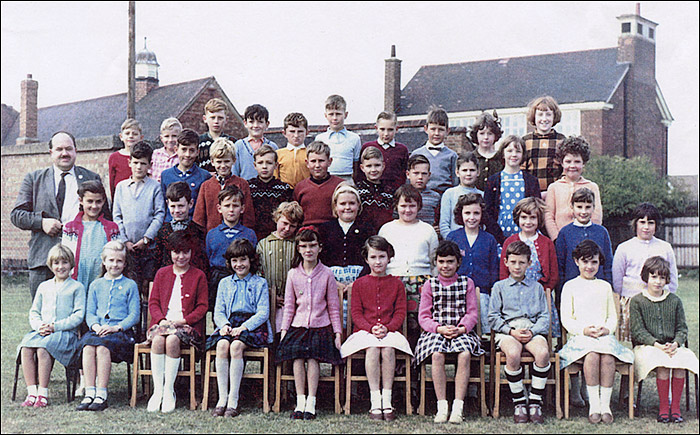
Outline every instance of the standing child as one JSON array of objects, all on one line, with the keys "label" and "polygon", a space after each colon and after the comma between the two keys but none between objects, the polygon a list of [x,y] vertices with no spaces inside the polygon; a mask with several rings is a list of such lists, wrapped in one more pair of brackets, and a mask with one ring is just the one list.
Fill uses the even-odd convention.
[{"label": "standing child", "polygon": [[160,410],[165,413],[172,412],[176,404],[174,385],[179,369],[181,350],[181,346],[193,346],[200,349],[205,332],[205,317],[207,310],[207,282],[204,273],[190,264],[195,239],[185,232],[175,232],[168,239],[173,264],[162,268],[156,273],[148,305],[151,316],[150,328],[147,333],[147,342],[151,342],[151,365],[154,390],[147,407],[148,413]]},{"label": "standing child", "polygon": [[422,206],[418,213],[418,219],[432,226],[436,232],[439,232],[439,220],[440,212],[441,194],[434,190],[429,188],[431,176],[431,165],[429,159],[420,153],[416,155],[412,155],[409,159],[407,175],[410,185],[417,189],[420,193],[422,198]]},{"label": "standing child", "polygon": [[340,354],[342,330],[339,298],[335,279],[330,269],[319,261],[318,257],[322,248],[319,234],[313,226],[300,228],[295,240],[296,250],[292,268],[289,272],[285,292],[284,313],[281,332],[281,340],[276,353],[276,363],[292,360],[297,398],[297,403],[291,419],[313,420],[316,416],[316,395],[319,378],[319,361],[336,365],[343,364]]},{"label": "standing child", "polygon": [[182,126],[178,119],[173,117],[165,119],[162,123],[160,129],[160,140],[163,144],[163,148],[158,148],[154,150],[152,158],[152,164],[149,176],[158,182],[161,182],[161,175],[164,170],[174,167],[179,163],[177,152],[177,138],[182,130]]},{"label": "standing child", "polygon": [[[526,277],[526,271],[530,264],[531,250],[524,242],[517,241],[507,246],[505,260],[509,273],[509,278],[496,282],[493,288],[490,301],[488,317],[492,333],[495,333],[495,343],[507,357],[505,371],[514,404],[514,423],[543,423],[544,419],[541,411],[542,398],[551,366],[550,361],[549,346],[545,337],[550,326],[549,311],[544,290],[540,284]],[[534,356],[535,362],[532,367],[531,378],[531,389],[528,396],[523,384],[523,369],[521,365],[521,357],[523,348]]]},{"label": "standing child", "polygon": [[495,110],[492,115],[485,112],[480,115],[470,129],[470,139],[476,146],[474,151],[478,161],[479,173],[476,184],[476,188],[486,192],[486,185],[488,178],[500,172],[504,167],[503,161],[498,155],[495,145],[501,137],[503,133],[500,126],[500,121]]},{"label": "standing child", "polygon": [[[449,188],[457,185],[456,167],[457,153],[446,146],[444,142],[449,132],[449,119],[446,111],[441,108],[432,108],[428,114],[424,131],[428,136],[428,140],[426,144],[412,152],[411,156],[418,155],[422,155],[427,158],[432,169],[433,173],[427,185],[428,189],[434,190],[440,194]],[[410,161],[408,169],[410,171]]]},{"label": "standing child", "polygon": [[484,192],[475,187],[478,177],[479,171],[477,158],[475,152],[469,152],[459,155],[456,166],[456,174],[459,180],[459,185],[448,189],[442,195],[440,207],[440,219],[439,223],[440,233],[444,238],[451,232],[459,228],[453,217],[454,208],[459,198],[463,195],[470,193],[476,193],[483,196]]},{"label": "standing child", "polygon": [[460,225],[459,229],[453,231],[448,234],[446,239],[455,242],[460,249],[462,257],[457,273],[461,276],[468,276],[480,290],[480,299],[482,331],[486,334],[490,331],[487,315],[488,311],[491,288],[498,279],[498,244],[492,235],[482,229],[482,220],[485,205],[482,196],[476,193],[470,193],[460,197],[453,211],[455,221]]},{"label": "standing child", "polygon": [[617,314],[611,285],[607,282],[596,278],[599,266],[606,260],[600,248],[593,240],[583,240],[573,251],[572,255],[581,275],[564,284],[561,301],[561,320],[563,327],[569,332],[569,339],[559,352],[562,370],[575,361],[583,360],[583,370],[589,398],[589,422],[594,424],[602,421],[608,424],[613,423],[613,418],[610,403],[615,373],[615,359],[631,364],[635,360],[633,352],[619,343],[614,335],[617,324]]},{"label": "standing child", "polygon": [[207,132],[198,137],[197,142],[197,152],[195,155],[196,164],[201,168],[210,173],[214,173],[215,169],[211,162],[210,153],[210,148],[214,141],[220,137],[235,142],[236,138],[225,133],[224,132],[227,120],[227,107],[225,102],[219,98],[212,98],[205,104],[204,111],[203,120],[207,127]]},{"label": "standing child", "polygon": [[288,183],[293,189],[297,183],[309,177],[309,170],[306,164],[306,152],[305,139],[308,133],[308,122],[304,115],[298,112],[294,112],[287,115],[284,119],[284,128],[283,135],[287,140],[287,146],[277,150],[278,160],[278,165],[275,169],[274,176],[283,182]]},{"label": "standing child", "polygon": [[382,225],[392,220],[392,214],[394,198],[392,189],[383,180],[383,174],[386,168],[382,152],[377,148],[373,146],[365,147],[362,153],[360,168],[364,175],[364,179],[357,182],[356,186],[361,198],[361,217],[370,227],[373,234],[376,234]]},{"label": "standing child", "polygon": [[129,178],[131,174],[130,161],[131,150],[134,145],[143,139],[142,129],[140,123],[134,119],[129,118],[123,122],[119,136],[124,145],[123,148],[111,154],[108,159],[108,169],[110,192],[112,200],[114,199],[115,190],[118,183]]},{"label": "standing child", "polygon": [[435,253],[435,260],[439,275],[425,283],[422,289],[419,317],[419,321],[423,330],[416,348],[415,364],[419,365],[430,356],[432,364],[432,375],[437,401],[437,413],[434,419],[435,424],[448,422],[448,407],[445,368],[445,353],[457,353],[457,365],[455,377],[455,396],[449,421],[456,424],[463,421],[462,412],[469,380],[471,355],[478,356],[484,353],[474,328],[479,320],[477,315],[478,305],[474,283],[469,277],[456,275],[462,257],[459,247],[452,241],[442,240]]},{"label": "standing child", "polygon": [[329,124],[328,130],[316,136],[314,140],[324,142],[330,146],[330,154],[329,158],[331,162],[328,172],[332,175],[337,176],[353,185],[353,174],[357,173],[359,169],[359,163],[362,143],[359,135],[353,132],[348,131],[345,127],[345,120],[348,114],[346,101],[341,95],[331,95],[326,99],[324,115]]},{"label": "standing child", "polygon": [[75,265],[73,253],[65,246],[58,244],[51,248],[48,254],[47,265],[54,274],[53,278],[40,284],[29,313],[29,323],[33,331],[25,335],[16,351],[21,354],[21,363],[28,394],[21,406],[26,407],[43,408],[48,406],[50,376],[55,358],[64,366],[69,366],[78,350],[78,329],[84,318],[86,297],[83,285],[70,277],[71,270]]},{"label": "standing child", "polygon": [[301,205],[304,211],[304,225],[321,224],[333,219],[331,201],[334,190],[344,179],[328,173],[331,162],[331,148],[323,142],[315,141],[307,146],[307,158],[306,162],[310,173],[310,177],[298,183],[294,190],[293,199]]},{"label": "standing child", "polygon": [[370,393],[370,419],[392,421],[396,419],[392,403],[392,394],[395,366],[395,349],[413,356],[409,343],[400,331],[406,315],[406,303],[405,288],[400,279],[386,273],[386,268],[394,253],[393,246],[381,236],[370,236],[362,247],[362,255],[370,269],[370,274],[360,278],[352,285],[351,308],[353,327],[353,333],[343,344],[340,351],[343,358],[362,350],[366,350],[365,365]]},{"label": "standing child", "polygon": [[296,201],[281,203],[271,216],[276,224],[276,230],[259,242],[256,249],[261,263],[261,270],[267,280],[271,301],[270,316],[271,324],[275,327],[275,332],[280,332],[282,323],[284,303],[284,293],[286,285],[288,271],[290,270],[295,251],[294,242],[294,237],[304,218],[302,208]]},{"label": "standing child", "polygon": [[120,241],[112,241],[104,245],[101,256],[105,275],[92,283],[89,289],[85,322],[90,330],[83,336],[78,345],[82,352],[82,366],[85,373],[85,397],[78,406],[77,410],[101,411],[107,408],[107,388],[111,372],[111,362],[133,362],[133,352],[136,341],[136,332],[133,328],[138,324],[140,317],[140,301],[139,292],[136,282],[122,275],[126,265],[126,247]]},{"label": "standing child", "polygon": [[[697,375],[699,365],[697,356],[684,345],[687,341],[688,330],[682,300],[664,288],[670,283],[671,272],[670,263],[658,255],[646,260],[642,269],[641,278],[647,285],[646,289],[632,298],[630,311],[635,360],[635,378],[640,381],[647,377],[649,371],[656,370],[656,381],[659,399],[659,410],[657,421],[664,423],[682,423],[683,419],[680,412],[680,401],[684,385],[686,370],[690,370]],[[672,391],[671,409],[669,414],[669,383]],[[673,378],[670,382],[671,372],[673,370]]]},{"label": "standing child", "polygon": [[239,399],[240,384],[245,368],[243,353],[247,348],[260,348],[269,346],[273,340],[273,335],[269,320],[269,295],[267,282],[257,274],[259,263],[254,247],[247,239],[237,239],[232,242],[224,255],[227,265],[233,274],[221,280],[219,284],[214,312],[214,322],[217,330],[206,341],[206,350],[216,349],[216,368],[219,399],[211,415],[218,416],[234,417],[240,414]]},{"label": "standing child", "polygon": [[378,234],[383,237],[392,245],[401,246],[387,267],[387,273],[399,277],[406,286],[408,339],[413,349],[420,333],[420,327],[418,323],[418,311],[420,299],[420,290],[423,284],[430,278],[432,271],[430,260],[438,245],[438,237],[432,226],[421,221],[417,217],[422,204],[422,199],[419,191],[407,183],[396,190],[394,207],[399,218],[382,226]]},{"label": "standing child", "polygon": [[264,133],[269,125],[269,112],[263,105],[255,104],[247,107],[244,113],[244,120],[245,126],[248,132],[248,137],[243,139],[236,141],[234,146],[235,152],[234,165],[232,170],[233,174],[246,180],[257,177],[254,154],[261,146],[266,145],[270,147],[274,150],[278,149],[277,144],[264,137]]},{"label": "standing child", "polygon": [[584,167],[590,156],[589,146],[584,138],[571,136],[565,139],[557,148],[556,156],[562,167],[563,176],[549,185],[546,196],[547,210],[545,216],[545,224],[548,235],[552,240],[556,240],[562,227],[572,222],[574,218],[572,210],[569,206],[574,191],[584,187],[589,189],[593,192],[595,201],[591,219],[595,224],[602,224],[603,212],[599,187],[596,183],[585,179],[582,175]]},{"label": "standing child", "polygon": [[562,171],[560,163],[556,158],[557,146],[565,139],[564,135],[556,132],[553,128],[561,119],[561,111],[555,99],[550,96],[543,96],[535,99],[528,104],[527,121],[536,129],[523,137],[526,149],[522,169],[527,171],[538,179],[543,199],[546,199],[546,193],[549,185],[556,181],[561,175]]},{"label": "standing child", "polygon": [[488,178],[484,195],[486,206],[486,216],[487,228],[494,236],[500,245],[504,240],[518,232],[518,224],[514,217],[513,210],[521,199],[530,197],[541,198],[537,178],[520,169],[525,148],[522,139],[514,135],[509,135],[502,142],[499,148],[498,155],[503,161],[505,165],[502,171],[492,175]]},{"label": "standing child", "polygon": [[271,219],[272,214],[281,202],[288,202],[292,200],[293,193],[293,189],[290,185],[275,178],[274,173],[277,167],[277,153],[273,148],[266,144],[259,147],[254,153],[255,167],[257,171],[257,177],[248,179],[252,201],[252,206],[254,209],[255,225],[254,227],[258,240],[262,240],[275,230],[275,222]]},{"label": "standing child", "polygon": [[215,175],[201,184],[199,199],[196,202],[192,219],[208,231],[221,224],[221,214],[217,211],[218,197],[219,192],[229,186],[236,186],[243,194],[243,203],[245,209],[241,218],[244,225],[253,229],[255,225],[255,212],[248,182],[244,179],[233,174],[232,167],[236,160],[233,144],[230,140],[218,137],[210,147],[210,155],[211,163],[216,171]]},{"label": "standing child", "polygon": [[[406,182],[406,171],[408,167],[409,154],[408,149],[404,144],[400,143],[395,140],[395,135],[397,131],[397,118],[395,113],[384,111],[377,116],[376,124],[377,140],[363,144],[361,150],[361,155],[369,147],[377,148],[381,153],[384,164],[384,168],[380,179],[382,183],[388,186],[388,190],[392,193]],[[367,175],[365,172],[364,177],[360,176],[360,180],[365,180]]]}]

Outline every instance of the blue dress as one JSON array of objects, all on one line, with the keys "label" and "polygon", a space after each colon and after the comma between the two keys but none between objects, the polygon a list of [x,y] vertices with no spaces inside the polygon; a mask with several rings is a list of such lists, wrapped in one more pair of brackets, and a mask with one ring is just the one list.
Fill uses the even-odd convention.
[{"label": "blue dress", "polygon": [[518,233],[520,229],[513,219],[513,210],[519,201],[524,198],[525,186],[522,170],[512,175],[503,171],[501,173],[501,191],[498,222],[505,238],[509,237],[514,234]]},{"label": "blue dress", "polygon": [[85,289],[89,289],[90,284],[98,278],[101,274],[102,261],[101,256],[102,250],[107,242],[107,237],[101,222],[97,221],[83,221],[83,233],[81,241],[79,261],[77,266],[78,270],[77,280],[83,285]]}]

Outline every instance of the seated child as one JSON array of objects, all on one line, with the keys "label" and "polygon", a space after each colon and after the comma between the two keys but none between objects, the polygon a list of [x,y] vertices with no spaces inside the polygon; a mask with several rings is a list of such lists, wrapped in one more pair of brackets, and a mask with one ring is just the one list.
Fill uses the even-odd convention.
[{"label": "seated child", "polygon": [[148,306],[152,318],[146,337],[151,346],[151,365],[153,384],[153,394],[148,403],[147,412],[155,412],[160,410],[164,413],[172,412],[176,404],[174,385],[179,370],[181,350],[181,346],[194,346],[201,349],[205,332],[205,317],[207,310],[207,282],[204,273],[190,264],[195,239],[189,234],[182,232],[175,232],[169,237],[168,242],[173,264],[159,269],[155,276]]},{"label": "seated child", "polygon": [[328,170],[331,175],[337,176],[353,185],[353,176],[358,170],[362,143],[359,135],[353,132],[349,131],[345,128],[345,120],[348,114],[346,101],[341,95],[331,95],[326,99],[324,115],[328,122],[329,126],[326,132],[321,133],[315,137],[314,141],[319,141],[327,144],[330,148],[329,160],[330,164]]},{"label": "seated child", "polygon": [[382,225],[392,220],[392,214],[394,198],[393,193],[395,189],[392,190],[383,179],[383,175],[386,166],[383,160],[382,152],[377,148],[373,146],[365,147],[361,156],[360,168],[364,175],[364,179],[357,182],[356,186],[361,198],[361,219],[369,225],[373,234],[376,234]]},{"label": "seated child", "polygon": [[439,232],[439,223],[441,196],[438,192],[427,187],[430,182],[431,175],[430,168],[430,162],[425,156],[418,154],[410,157],[408,165],[407,177],[411,186],[415,188],[420,192],[422,199],[422,206],[418,213],[418,219],[430,225],[435,229],[436,233]]},{"label": "seated child", "polygon": [[213,416],[235,417],[240,414],[239,399],[240,384],[245,368],[243,353],[247,348],[260,348],[269,346],[273,340],[272,328],[269,322],[269,293],[266,280],[257,274],[259,263],[254,247],[247,239],[236,239],[229,246],[224,255],[227,265],[233,273],[220,281],[218,288],[214,314],[214,322],[216,329],[206,342],[205,350],[216,349],[216,368],[219,399],[212,413]]},{"label": "seated child", "polygon": [[215,170],[210,158],[210,148],[214,141],[220,137],[229,140],[233,143],[236,142],[236,138],[225,133],[224,132],[227,120],[227,107],[225,102],[219,98],[212,98],[205,104],[204,111],[203,120],[207,126],[207,132],[199,136],[197,142],[198,150],[195,156],[197,166],[212,174]]},{"label": "seated child", "polygon": [[249,137],[236,141],[234,146],[235,152],[234,165],[232,170],[233,174],[245,180],[248,180],[257,176],[255,165],[255,154],[261,146],[266,145],[273,149],[273,152],[278,149],[277,144],[264,137],[264,133],[269,125],[269,112],[265,107],[259,104],[255,104],[247,107],[244,113],[244,122]]},{"label": "seated child", "polygon": [[111,198],[114,199],[115,190],[118,183],[131,177],[131,169],[129,163],[132,147],[143,139],[142,129],[140,123],[134,119],[129,118],[122,123],[119,137],[125,147],[111,154],[108,159],[108,171],[110,191]]},{"label": "seated child", "polygon": [[281,181],[274,177],[274,172],[277,166],[277,154],[275,150],[267,144],[263,144],[254,152],[254,165],[257,172],[258,176],[247,180],[250,190],[255,218],[255,230],[258,240],[262,240],[275,230],[275,223],[271,218],[272,214],[281,202],[288,202],[292,200],[293,192],[293,188],[288,184]]},{"label": "seated child", "polygon": [[256,250],[260,260],[261,270],[267,281],[270,292],[271,307],[270,312],[270,320],[276,332],[280,331],[283,317],[284,299],[284,294],[287,278],[295,252],[294,239],[296,232],[303,222],[303,211],[300,205],[295,202],[284,202],[273,212],[272,217],[276,224],[276,230],[258,243]]},{"label": "seated child", "polygon": [[357,279],[352,287],[351,306],[353,333],[343,344],[340,351],[343,358],[365,349],[365,369],[367,374],[370,393],[370,419],[392,421],[396,418],[392,404],[392,391],[396,363],[395,349],[413,356],[408,340],[400,333],[406,314],[406,302],[405,287],[399,278],[386,274],[386,268],[394,253],[393,246],[380,236],[370,236],[362,247],[362,255],[370,269],[370,274]]},{"label": "seated child", "polygon": [[456,166],[456,174],[459,180],[459,185],[447,189],[443,194],[441,198],[439,226],[442,237],[446,237],[451,232],[461,227],[454,221],[453,212],[458,199],[463,195],[470,193],[476,193],[483,196],[484,192],[475,187],[479,172],[477,156],[472,152],[466,152],[468,153],[459,155]]},{"label": "seated child", "polygon": [[500,120],[494,109],[493,115],[484,112],[477,118],[475,122],[470,128],[469,136],[473,144],[476,144],[474,152],[477,158],[478,162],[479,173],[476,184],[476,188],[485,192],[487,181],[490,177],[498,173],[504,168],[504,164],[497,151],[495,145],[501,137],[503,133],[500,124]]},{"label": "seated child", "polygon": [[463,421],[462,412],[469,380],[471,355],[478,356],[484,353],[474,328],[479,320],[477,314],[477,301],[474,283],[469,277],[457,275],[457,270],[462,257],[459,247],[452,241],[442,240],[435,253],[436,266],[439,275],[424,284],[421,293],[419,321],[423,330],[416,348],[415,364],[419,365],[430,356],[432,363],[432,377],[437,399],[437,413],[434,419],[435,423],[444,423],[448,421],[448,407],[445,372],[445,353],[457,353],[457,367],[455,377],[455,397],[449,419],[450,423],[459,423]]},{"label": "seated child", "polygon": [[557,147],[566,137],[552,128],[561,120],[561,111],[555,99],[550,96],[543,96],[532,100],[528,105],[527,120],[529,124],[535,127],[535,131],[527,134],[523,137],[526,151],[522,168],[538,179],[543,200],[545,198],[548,186],[560,178],[562,171],[560,163],[556,158]]},{"label": "seated child", "polygon": [[[544,290],[540,284],[526,277],[526,271],[530,264],[531,250],[523,241],[515,241],[506,248],[506,265],[509,271],[509,278],[495,283],[491,293],[488,317],[491,330],[495,335],[496,345],[506,354],[506,364],[505,371],[515,407],[514,412],[514,423],[532,422],[541,424],[544,420],[541,408],[543,395],[550,369],[550,352],[546,337],[550,324],[549,313]],[[532,354],[535,359],[531,374],[532,380],[531,389],[527,397],[523,383],[523,369],[521,365],[521,356],[523,348]]]},{"label": "seated child", "polygon": [[55,277],[40,284],[29,312],[29,321],[32,331],[24,336],[16,351],[21,354],[21,365],[28,393],[21,407],[43,408],[48,406],[50,376],[55,358],[64,366],[70,365],[78,350],[78,331],[84,317],[86,295],[83,285],[70,277],[71,270],[75,265],[73,253],[65,246],[57,244],[48,251],[47,265]]},{"label": "seated child", "polygon": [[[428,140],[425,145],[413,151],[410,156],[422,155],[428,159],[432,173],[426,187],[441,194],[447,189],[457,185],[456,168],[457,153],[446,146],[444,142],[449,132],[449,119],[446,111],[441,108],[432,107],[427,116],[426,124],[423,129],[428,136]],[[410,170],[410,162],[407,170]]]},{"label": "seated child", "polygon": [[563,174],[561,178],[550,184],[547,190],[546,198],[547,210],[545,216],[545,224],[548,235],[552,240],[556,240],[562,227],[572,222],[574,218],[572,210],[569,206],[573,193],[577,190],[584,187],[589,189],[593,192],[595,201],[591,219],[595,224],[602,224],[603,212],[599,187],[596,183],[585,179],[582,175],[584,167],[590,156],[589,146],[584,138],[571,136],[558,145],[556,153],[557,158],[561,165]]},{"label": "seated child", "polygon": [[[648,286],[643,292],[633,297],[630,308],[632,336],[635,358],[635,377],[638,382],[645,379],[651,370],[655,370],[659,402],[658,422],[667,423],[682,423],[683,419],[680,412],[680,400],[684,386],[686,370],[690,370],[697,375],[699,365],[697,356],[686,347],[688,330],[684,309],[681,299],[664,288],[670,281],[671,271],[669,262],[662,257],[656,256],[646,260],[642,269],[641,278]],[[669,383],[672,391],[671,409],[669,413]],[[674,375],[670,381],[671,371]]]},{"label": "seated child", "polygon": [[[406,182],[406,171],[408,167],[409,154],[408,149],[404,144],[400,143],[395,140],[395,135],[397,131],[397,118],[395,113],[384,111],[378,115],[376,122],[377,140],[363,144],[361,150],[361,156],[367,148],[372,147],[377,148],[381,152],[384,165],[384,169],[380,179],[383,185],[388,186],[388,190],[392,193]],[[364,173],[365,177],[360,176],[358,181],[366,179],[366,173]]]},{"label": "seated child", "polygon": [[309,170],[306,164],[306,152],[305,139],[308,133],[308,122],[302,113],[293,112],[287,115],[284,119],[284,128],[283,135],[287,140],[287,147],[277,149],[278,160],[278,164],[273,175],[281,181],[287,183],[294,189],[297,183],[309,177]]},{"label": "seated child", "polygon": [[136,282],[123,275],[126,264],[126,246],[117,240],[105,244],[101,255],[104,268],[104,276],[93,282],[89,288],[85,321],[89,330],[81,339],[78,345],[82,352],[82,364],[85,374],[85,397],[78,406],[77,410],[101,411],[107,408],[107,388],[111,372],[111,362],[132,362],[136,333],[134,327],[138,325],[140,317],[140,301],[139,292]]},{"label": "seated child", "polygon": [[331,148],[323,142],[315,141],[307,146],[307,166],[310,172],[310,177],[299,182],[294,189],[293,199],[301,205],[304,211],[304,225],[321,224],[333,219],[331,201],[334,190],[344,180],[334,175],[330,175],[328,171],[331,163]]},{"label": "seated child", "polygon": [[171,168],[177,165],[179,161],[177,154],[177,138],[183,127],[177,118],[172,117],[164,120],[161,125],[160,130],[160,140],[163,145],[163,148],[158,148],[153,151],[152,164],[149,176],[158,182],[161,182],[161,175],[164,170]]},{"label": "seated child", "polygon": [[275,362],[279,364],[292,359],[297,399],[297,404],[290,418],[295,419],[312,420],[316,418],[316,396],[319,374],[319,362],[323,362],[338,365],[342,364],[340,353],[342,333],[339,298],[335,279],[330,269],[319,261],[318,257],[322,248],[319,235],[313,226],[300,228],[295,239],[296,250],[291,270],[289,271],[285,291],[284,312],[281,331],[281,340],[276,352]]},{"label": "seated child", "polygon": [[577,361],[582,361],[589,399],[589,422],[594,424],[602,421],[607,424],[613,423],[613,419],[610,402],[615,374],[615,359],[631,364],[635,360],[633,352],[619,343],[614,335],[617,324],[617,313],[611,285],[607,282],[596,278],[599,266],[605,259],[600,247],[593,240],[584,240],[573,251],[572,255],[581,275],[564,284],[561,300],[561,324],[569,333],[568,340],[559,352],[562,369]]}]

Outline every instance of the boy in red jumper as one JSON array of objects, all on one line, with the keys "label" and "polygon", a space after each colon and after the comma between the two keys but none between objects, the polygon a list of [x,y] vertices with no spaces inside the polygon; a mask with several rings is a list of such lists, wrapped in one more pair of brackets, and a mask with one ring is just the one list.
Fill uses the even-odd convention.
[{"label": "boy in red jumper", "polygon": [[[381,181],[386,184],[392,193],[406,182],[406,172],[408,168],[409,153],[408,149],[405,145],[395,141],[395,135],[397,131],[397,118],[395,114],[391,112],[383,111],[378,116],[376,122],[377,140],[362,144],[362,154],[369,147],[375,147],[381,151],[385,166],[384,171],[381,177]],[[358,181],[366,179],[365,174],[358,174]]]},{"label": "boy in red jumper", "polygon": [[306,162],[310,172],[310,177],[298,183],[294,190],[293,199],[299,203],[304,211],[304,219],[303,226],[314,224],[321,224],[334,219],[332,211],[332,198],[335,188],[344,180],[340,177],[328,174],[328,169],[331,165],[330,148],[326,143],[315,141],[307,146],[307,155]]}]

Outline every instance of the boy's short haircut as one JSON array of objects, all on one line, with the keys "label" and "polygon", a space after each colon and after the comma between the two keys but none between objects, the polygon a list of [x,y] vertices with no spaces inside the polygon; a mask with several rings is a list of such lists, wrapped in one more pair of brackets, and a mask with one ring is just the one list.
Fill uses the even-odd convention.
[{"label": "boy's short haircut", "polygon": [[198,147],[199,143],[199,135],[193,130],[188,128],[184,129],[178,134],[177,139],[178,146],[181,145]]},{"label": "boy's short haircut", "polygon": [[381,111],[377,117],[376,121],[377,123],[381,120],[386,120],[394,122],[397,122],[397,115],[393,112],[385,111]]},{"label": "boy's short haircut", "polygon": [[131,118],[127,118],[122,124],[120,128],[122,132],[127,129],[135,129],[139,131],[142,135],[142,128],[140,124],[137,120]]},{"label": "boy's short haircut", "polygon": [[648,220],[652,220],[656,223],[657,229],[661,222],[662,217],[657,207],[653,204],[649,202],[643,202],[638,205],[633,211],[631,215],[632,219],[631,224],[634,235],[636,232],[637,222],[641,219],[646,217]]},{"label": "boy's short haircut", "polygon": [[579,243],[574,249],[572,253],[572,257],[576,260],[586,260],[591,259],[597,255],[599,259],[599,262],[601,265],[605,263],[605,257],[601,249],[597,243],[589,239],[586,239]]},{"label": "boy's short haircut", "polygon": [[545,110],[549,109],[554,113],[553,126],[559,123],[561,119],[561,111],[556,100],[550,96],[541,96],[531,101],[528,105],[527,120],[530,125],[535,125],[535,118],[536,110]]},{"label": "boy's short haircut", "polygon": [[641,273],[641,277],[644,282],[648,283],[649,275],[653,273],[665,278],[667,284],[670,283],[670,264],[667,260],[662,257],[658,256],[654,256],[647,259],[644,264]]},{"label": "boy's short haircut", "polygon": [[454,219],[456,223],[460,226],[464,226],[463,216],[462,218],[463,207],[474,204],[478,204],[480,206],[482,213],[482,220],[483,222],[485,208],[486,206],[482,196],[477,193],[468,193],[460,196],[453,210]]},{"label": "boy's short haircut", "polygon": [[336,209],[338,198],[341,194],[345,193],[349,193],[354,195],[357,201],[358,205],[358,217],[362,210],[362,200],[358,191],[354,186],[344,181],[337,185],[333,192],[331,204],[333,217],[337,218],[338,217]]},{"label": "boy's short haircut", "polygon": [[576,190],[573,194],[571,198],[571,205],[574,205],[576,203],[584,203],[595,204],[595,194],[589,188],[583,187]]},{"label": "boy's short haircut", "polygon": [[277,155],[276,150],[271,147],[271,146],[267,144],[263,144],[253,153],[254,161],[259,157],[261,157],[268,154],[273,154],[274,156],[274,162],[277,163],[277,159],[278,159]]},{"label": "boy's short haircut", "polygon": [[528,197],[519,201],[514,208],[512,213],[515,224],[518,225],[521,214],[532,214],[536,215],[538,222],[538,230],[544,226],[544,217],[546,209],[545,201],[540,198],[532,197]]},{"label": "boy's short haircut", "polygon": [[415,154],[409,158],[408,165],[407,164],[408,168],[409,171],[413,169],[416,165],[423,164],[427,164],[428,166],[428,170],[430,170],[430,162],[426,156],[419,154]]},{"label": "boy's short haircut", "polygon": [[434,255],[434,261],[437,262],[437,257],[446,257],[453,256],[457,259],[457,263],[461,263],[462,255],[459,246],[454,242],[450,240],[443,240],[439,242],[439,243]]},{"label": "boy's short haircut", "polygon": [[259,104],[254,104],[247,107],[244,113],[244,120],[248,121],[249,120],[255,120],[265,122],[269,122],[269,113],[268,109],[263,106]]},{"label": "boy's short haircut", "polygon": [[521,137],[514,135],[508,135],[502,140],[497,152],[498,158],[505,163],[504,161],[505,157],[504,154],[505,150],[510,144],[514,143],[519,149],[522,153],[521,164],[525,157],[526,146],[524,142]]},{"label": "boy's short haircut", "polygon": [[166,200],[174,202],[179,201],[183,196],[188,204],[192,200],[192,194],[190,186],[186,182],[182,181],[178,181],[170,184],[166,190]]},{"label": "boy's short haircut", "polygon": [[152,158],[153,150],[149,144],[144,141],[140,141],[131,148],[130,153],[130,157],[137,159],[147,158],[147,159],[150,164]]},{"label": "boy's short haircut", "polygon": [[478,144],[478,131],[488,128],[495,136],[495,142],[499,140],[503,133],[501,126],[501,122],[495,109],[492,114],[485,112],[478,116],[475,122],[470,128],[469,137],[473,144]]},{"label": "boy's short haircut", "polygon": [[508,260],[510,255],[525,255],[529,261],[531,257],[531,250],[529,246],[524,242],[520,240],[518,240],[508,245],[506,249],[505,259]]},{"label": "boy's short haircut", "polygon": [[283,128],[285,131],[289,125],[293,126],[298,128],[301,127],[308,131],[308,121],[302,113],[296,112],[292,112],[287,115],[284,119],[283,124]]},{"label": "boy's short haircut", "polygon": [[449,129],[449,118],[447,112],[443,109],[435,106],[431,106],[430,110],[427,115],[426,120],[426,125],[432,124],[436,124],[444,127]]},{"label": "boy's short haircut", "polygon": [[161,123],[160,130],[161,133],[168,130],[177,129],[181,131],[183,129],[182,125],[178,119],[174,117],[171,117],[166,119]]},{"label": "boy's short haircut", "polygon": [[238,187],[234,185],[230,185],[221,190],[218,195],[218,203],[220,204],[227,199],[230,198],[238,199],[241,204],[245,203],[244,202],[244,194]]},{"label": "boy's short haircut", "polygon": [[243,238],[239,238],[232,241],[227,248],[223,256],[226,261],[226,266],[230,273],[235,273],[231,267],[230,259],[241,257],[248,257],[250,264],[250,268],[249,273],[254,275],[258,272],[260,265],[259,257],[257,254],[256,249],[248,239]]},{"label": "boy's short haircut", "polygon": [[386,252],[389,259],[394,258],[395,252],[393,245],[383,237],[377,235],[373,235],[368,238],[365,242],[361,250],[362,257],[366,260],[368,259],[369,249],[370,248],[374,249],[379,251]]},{"label": "boy's short haircut", "polygon": [[569,136],[560,143],[556,151],[556,159],[561,163],[567,154],[580,156],[582,159],[584,164],[587,163],[590,158],[590,147],[586,140],[583,136]]},{"label": "boy's short haircut", "polygon": [[209,100],[206,104],[204,108],[205,114],[208,112],[213,113],[218,112],[223,110],[225,112],[227,111],[227,107],[225,103],[222,99],[218,98],[214,98]]},{"label": "boy's short haircut", "polygon": [[421,193],[416,188],[409,184],[404,184],[395,191],[393,208],[397,210],[398,205],[401,198],[403,197],[405,202],[417,202],[419,211],[422,207],[423,202]]},{"label": "boy's short haircut", "polygon": [[276,222],[283,216],[286,217],[289,222],[293,224],[300,225],[303,223],[304,217],[303,210],[297,201],[292,201],[290,202],[282,202],[274,211],[272,215],[273,221]]},{"label": "boy's short haircut", "polygon": [[75,267],[75,259],[74,254],[70,248],[60,243],[53,246],[48,252],[46,265],[51,269],[53,262],[60,260],[64,260],[69,263],[71,268]]},{"label": "boy's short haircut", "polygon": [[331,151],[329,145],[321,141],[312,141],[306,148],[306,152],[307,156],[312,153],[319,154],[325,154],[326,158],[330,158]]},{"label": "boy's short haircut", "polygon": [[383,162],[384,160],[382,152],[376,147],[372,146],[369,146],[362,152],[360,161],[363,162],[367,160],[374,159],[378,159],[382,161]]},{"label": "boy's short haircut", "polygon": [[235,163],[236,156],[234,143],[230,140],[224,137],[220,137],[213,141],[210,147],[210,159],[231,157]]},{"label": "boy's short haircut", "polygon": [[196,244],[195,236],[191,233],[187,231],[180,230],[174,232],[169,235],[166,241],[166,247],[168,251],[173,252],[185,252],[193,250]]},{"label": "boy's short haircut", "polygon": [[469,162],[474,163],[478,171],[479,163],[478,165],[478,160],[476,155],[473,151],[469,151],[469,152],[459,154],[458,157],[456,164],[456,168],[458,169],[462,166],[461,165]]},{"label": "boy's short haircut", "polygon": [[86,192],[90,192],[96,194],[100,194],[106,201],[106,193],[105,189],[103,185],[100,181],[94,180],[87,180],[81,184],[78,188],[78,194],[79,198],[83,198]]},{"label": "boy's short haircut", "polygon": [[344,112],[346,111],[347,105],[345,100],[342,96],[333,94],[328,97],[325,102],[325,110],[340,110]]}]

